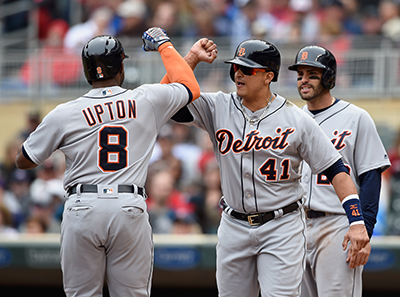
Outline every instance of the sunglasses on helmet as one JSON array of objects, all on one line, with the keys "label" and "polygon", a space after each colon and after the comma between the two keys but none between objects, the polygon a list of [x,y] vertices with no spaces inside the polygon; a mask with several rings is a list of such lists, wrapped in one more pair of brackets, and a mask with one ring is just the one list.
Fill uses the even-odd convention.
[{"label": "sunglasses on helmet", "polygon": [[256,75],[256,72],[266,72],[267,70],[268,69],[256,68],[252,68],[240,65],[234,64],[233,63],[233,67],[235,74],[239,69],[241,70],[243,74],[249,76]]}]

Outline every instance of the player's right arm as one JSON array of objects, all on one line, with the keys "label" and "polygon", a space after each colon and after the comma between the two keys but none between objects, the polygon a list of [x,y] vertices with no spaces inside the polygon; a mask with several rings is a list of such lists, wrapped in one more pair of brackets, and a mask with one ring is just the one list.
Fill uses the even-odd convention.
[{"label": "player's right arm", "polygon": [[33,162],[26,153],[23,147],[23,145],[21,145],[18,150],[18,153],[15,162],[17,168],[22,169],[32,169],[38,166],[38,165]]},{"label": "player's right arm", "polygon": [[[188,53],[184,58],[184,59],[193,71],[200,62],[205,62],[211,64],[217,57],[217,45],[213,41],[206,38],[201,38],[194,44]],[[193,117],[186,105],[178,111],[171,119],[175,121],[181,123],[187,123],[193,121]],[[166,84],[170,83],[168,75],[165,75],[160,82],[162,84]]]},{"label": "player's right arm", "polygon": [[358,196],[357,189],[351,177],[344,166],[339,153],[334,147],[329,139],[315,121],[310,118],[303,118],[303,124],[307,132],[303,134],[300,150],[304,160],[310,165],[313,174],[324,173],[332,184],[348,218],[350,227],[344,238],[342,245],[344,250],[348,249],[348,259],[350,268],[356,268],[356,254],[368,244],[369,239],[362,214],[360,201]]},{"label": "player's right arm", "polygon": [[349,262],[349,267],[354,268],[360,265],[364,265],[365,259],[368,259],[369,253],[368,254],[369,237],[365,225],[360,202],[355,185],[341,159],[340,159],[322,173],[331,181],[338,197],[346,211],[346,214],[349,220],[350,227],[344,238],[342,245],[344,250],[348,247],[348,243],[351,243],[349,247],[348,254],[346,261]]},{"label": "player's right arm", "polygon": [[[213,41],[206,38],[201,38],[194,44],[188,53],[184,58],[184,59],[193,71],[200,62],[205,62],[211,64],[217,57],[217,45]],[[168,75],[165,75],[159,83],[166,84],[171,82]]]},{"label": "player's right arm", "polygon": [[168,82],[175,83],[181,83],[189,90],[191,97],[191,102],[200,96],[200,87],[191,68],[176,50],[173,46],[165,31],[160,28],[155,27],[149,29],[144,33],[142,38],[143,42],[143,49],[146,51],[154,51],[158,50],[161,56],[165,68],[167,72]]},{"label": "player's right arm", "polygon": [[[188,53],[184,58],[184,59],[193,71],[200,62],[205,62],[211,64],[217,57],[218,49],[217,51],[217,46],[212,40],[205,38],[201,38],[194,44]],[[169,83],[168,75],[164,77],[161,81],[161,83]]]}]

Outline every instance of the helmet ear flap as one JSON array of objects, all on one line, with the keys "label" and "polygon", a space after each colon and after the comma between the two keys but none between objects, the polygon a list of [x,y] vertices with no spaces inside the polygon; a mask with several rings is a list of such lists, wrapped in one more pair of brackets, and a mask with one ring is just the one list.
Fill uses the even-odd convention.
[{"label": "helmet ear flap", "polygon": [[235,82],[234,73],[235,73],[234,70],[233,64],[231,64],[230,71],[230,77],[233,82]]},{"label": "helmet ear flap", "polygon": [[273,80],[272,78],[272,82],[277,82],[278,78],[278,73],[276,71],[272,71],[274,75]]},{"label": "helmet ear flap", "polygon": [[323,87],[329,90],[333,88],[334,88],[335,84],[335,77],[336,75],[334,70],[330,68],[327,68],[325,72],[322,77],[322,83]]}]

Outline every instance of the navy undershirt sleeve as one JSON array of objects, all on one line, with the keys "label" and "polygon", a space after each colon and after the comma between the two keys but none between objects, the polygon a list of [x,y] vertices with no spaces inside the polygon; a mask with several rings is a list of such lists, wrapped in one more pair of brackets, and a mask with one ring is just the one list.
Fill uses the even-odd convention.
[{"label": "navy undershirt sleeve", "polygon": [[185,106],[179,110],[173,117],[172,115],[172,120],[173,120],[179,123],[185,123],[192,122],[194,118],[187,107],[188,106]]},{"label": "navy undershirt sleeve", "polygon": [[[381,169],[374,169],[363,174],[359,177],[360,183],[360,189],[359,196],[364,219],[365,226],[367,230],[368,234],[371,239],[374,227],[376,223],[376,219],[378,211],[381,186]],[[327,177],[332,182],[333,177],[340,172],[348,172],[341,159],[335,163],[323,172]]]},{"label": "navy undershirt sleeve", "polygon": [[193,98],[193,96],[192,92],[186,85],[182,84],[187,90],[189,94],[189,97],[188,104],[192,102]]},{"label": "navy undershirt sleeve", "polygon": [[365,224],[369,237],[371,238],[373,233],[374,227],[376,223],[376,219],[378,211],[381,186],[381,169],[374,169],[363,174],[359,177],[360,183],[360,191],[359,195]]},{"label": "navy undershirt sleeve", "polygon": [[331,183],[333,178],[337,173],[344,172],[349,173],[347,168],[344,165],[342,159],[340,159],[337,161],[323,172],[324,175],[328,178]]}]

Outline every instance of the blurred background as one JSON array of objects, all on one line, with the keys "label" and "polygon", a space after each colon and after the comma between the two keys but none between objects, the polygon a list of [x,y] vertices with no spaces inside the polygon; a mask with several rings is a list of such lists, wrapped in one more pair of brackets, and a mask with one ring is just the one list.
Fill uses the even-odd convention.
[{"label": "blurred background", "polygon": [[[94,36],[108,34],[118,37],[130,58],[124,61],[126,73],[123,88],[135,88],[143,83],[158,83],[166,72],[158,54],[143,52],[141,35],[149,27],[157,26],[165,29],[179,52],[184,55],[200,37],[209,37],[218,44],[218,58],[212,65],[201,63],[195,72],[203,92],[234,91],[235,86],[229,77],[229,66],[222,61],[232,57],[239,42],[252,37],[265,39],[275,44],[282,54],[282,65],[278,82],[272,84],[271,89],[300,106],[304,104],[296,92],[296,73],[287,70],[299,49],[306,44],[317,44],[328,48],[336,57],[338,65],[336,87],[331,91],[335,97],[349,101],[367,110],[374,120],[393,166],[384,173],[378,221],[373,239],[373,251],[364,273],[364,296],[400,296],[400,256],[400,6],[400,0],[107,0],[0,0],[0,258],[0,294],[18,296],[47,296],[63,296],[59,260],[59,236],[64,200],[63,180],[64,162],[62,154],[56,152],[45,163],[33,171],[18,170],[14,164],[17,148],[36,127],[47,113],[57,105],[85,94],[90,88],[83,75],[80,53],[83,45]],[[215,244],[220,212],[217,204],[221,194],[218,166],[207,133],[170,122],[161,131],[151,161],[146,189],[149,195],[148,204],[155,244],[154,296],[205,296],[216,296],[215,281]]]}]

